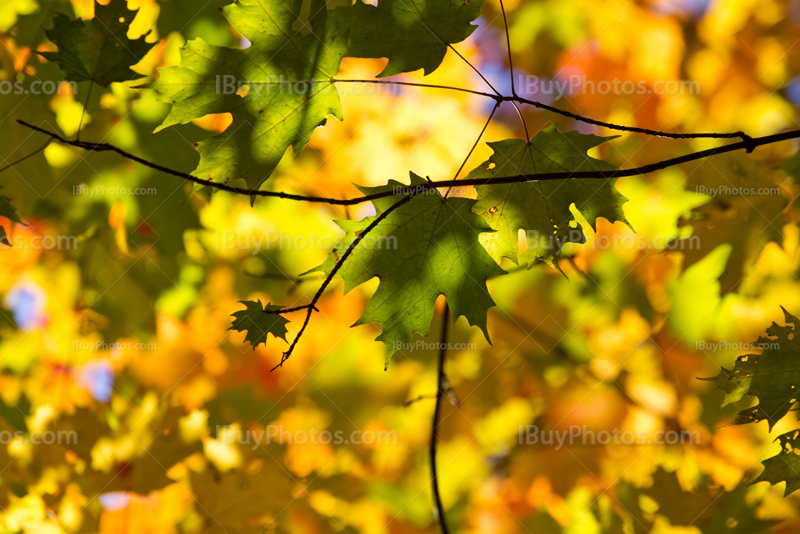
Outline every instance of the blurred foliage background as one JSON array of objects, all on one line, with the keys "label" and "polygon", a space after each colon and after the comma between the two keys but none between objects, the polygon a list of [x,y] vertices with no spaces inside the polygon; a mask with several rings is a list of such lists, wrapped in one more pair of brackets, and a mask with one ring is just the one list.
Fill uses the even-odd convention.
[{"label": "blurred foliage background", "polygon": [[[42,152],[1,172],[2,194],[11,198],[29,226],[0,219],[13,246],[0,246],[0,416],[0,430],[17,435],[0,446],[0,526],[7,532],[195,533],[200,532],[435,532],[427,452],[433,401],[427,398],[436,388],[436,350],[400,351],[384,373],[384,349],[373,326],[350,327],[360,316],[377,280],[343,296],[339,279],[324,296],[302,342],[284,367],[270,373],[286,346],[278,339],[252,350],[241,332],[228,332],[232,315],[246,298],[290,306],[306,304],[322,282],[318,275],[298,276],[326,259],[328,248],[291,246],[300,235],[325,243],[341,234],[333,219],[360,219],[375,212],[368,203],[348,209],[268,199],[255,201],[201,189],[119,157],[51,143]],[[439,455],[441,492],[452,531],[490,533],[716,533],[797,532],[800,528],[800,494],[783,497],[783,486],[746,485],[778,449],[774,437],[798,425],[783,419],[770,433],[765,425],[725,426],[748,401],[718,409],[724,395],[702,380],[732,363],[774,321],[784,324],[779,305],[800,312],[800,230],[793,201],[798,191],[795,140],[617,181],[632,228],[600,220],[586,244],[565,246],[564,274],[539,264],[489,281],[497,306],[488,314],[493,346],[461,319],[448,338],[470,348],[448,352],[445,370],[459,405],[443,404]],[[505,3],[519,95],[613,123],[670,131],[744,131],[755,137],[797,127],[800,92],[800,3],[796,0],[512,0]],[[192,144],[226,128],[231,118],[221,114],[152,134],[170,109],[141,84],[180,60],[179,47],[198,35],[215,45],[247,45],[216,10],[225,1],[127,0],[136,17],[127,35],[157,44],[135,69],[143,78],[104,89],[82,82],[53,94],[0,94],[0,165],[4,166],[40,148],[47,139],[16,122],[17,118],[75,137],[83,113],[81,139],[109,143],[174,169],[190,172],[198,160]],[[483,126],[494,102],[473,95],[425,88],[365,85],[342,94],[345,122],[330,119],[296,158],[288,152],[268,188],[343,198],[360,194],[354,184],[372,186],[407,180],[409,171],[436,179],[451,179]],[[33,81],[61,82],[61,72],[35,52],[55,50],[44,34],[56,12],[91,19],[94,1],[2,0],[0,13],[0,80],[29,90]],[[523,109],[531,134],[547,126],[617,137],[592,154],[622,167],[632,167],[720,144],[712,140],[679,141],[604,130],[531,108]],[[520,443],[520,427],[564,431],[577,424],[591,430],[686,431],[700,437],[692,443],[546,446]],[[485,0],[478,29],[456,48],[505,93],[511,90],[500,2]],[[231,443],[215,439],[223,424],[243,432],[278,425],[291,431],[394,432],[393,443]],[[666,94],[560,93],[553,87],[572,81],[697,82],[696,90]],[[408,74],[391,79],[486,89],[476,73],[452,52],[432,75]],[[486,131],[486,141],[525,136],[513,106],[505,102]],[[387,61],[346,59],[338,78],[372,79]],[[25,437],[44,430],[75,430],[76,445],[34,444]],[[759,194],[706,196],[699,186],[754,188]],[[671,250],[668,239],[698,235],[695,250]],[[461,176],[492,153],[481,142]],[[40,247],[46,237],[70,237],[70,246]],[[636,235],[637,247],[604,247]],[[427,342],[439,342],[437,324]],[[293,337],[301,321],[287,325]]]}]

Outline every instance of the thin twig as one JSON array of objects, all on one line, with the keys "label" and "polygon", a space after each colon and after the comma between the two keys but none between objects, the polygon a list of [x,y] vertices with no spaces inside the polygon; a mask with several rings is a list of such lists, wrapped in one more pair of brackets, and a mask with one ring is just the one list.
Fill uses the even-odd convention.
[{"label": "thin twig", "polygon": [[396,209],[412,199],[417,193],[413,191],[389,207],[381,214],[374,219],[351,243],[339,259],[309,304],[308,311],[303,324],[298,333],[290,345],[287,351],[283,353],[280,363],[270,370],[273,371],[283,365],[283,364],[291,355],[298,342],[302,336],[309,322],[316,305],[327,287],[331,282],[338,271],[346,260],[361,241],[371,231],[383,220]]},{"label": "thin twig", "polygon": [[264,310],[263,313],[268,314],[281,314],[289,313],[306,309],[316,311],[320,311],[312,304],[308,304],[300,306],[291,308],[285,308],[278,310]]},{"label": "thin twig", "polygon": [[[500,0],[500,5],[503,18],[507,48],[512,95],[516,98],[515,80],[511,47],[507,18],[503,2],[504,1]],[[531,138],[522,112],[517,102],[513,100],[510,100],[517,113],[523,127],[526,142]]]},{"label": "thin twig", "polygon": [[753,138],[741,131],[730,133],[671,133],[643,128],[625,126],[601,121],[550,106],[537,101],[533,101],[519,96],[515,96],[508,99],[519,103],[528,105],[551,112],[589,124],[619,131],[645,134],[651,136],[668,138],[673,139],[696,139],[701,138],[720,139],[741,138],[743,142],[747,142]]},{"label": "thin twig", "polygon": [[2,168],[0,168],[0,173],[20,163],[42,151],[49,145],[52,140],[53,139],[49,139],[43,146],[28,154],[8,164]]},{"label": "thin twig", "polygon": [[490,88],[494,92],[496,96],[492,96],[493,98],[498,99],[503,99],[505,98],[474,65],[470,62],[450,44],[446,45],[461,59],[474,71],[478,74],[478,75]]},{"label": "thin twig", "polygon": [[292,200],[335,205],[353,205],[386,197],[419,193],[426,189],[456,186],[504,184],[551,180],[576,179],[605,179],[634,176],[646,174],[673,166],[725,153],[744,149],[749,153],[758,147],[786,140],[800,138],[800,129],[756,138],[747,137],[744,141],[696,152],[635,168],[610,171],[591,171],[557,172],[474,179],[430,181],[417,186],[384,191],[350,199],[298,195],[280,192],[239,188],[203,179],[153,163],[133,155],[111,144],[70,141],[57,134],[18,120],[20,124],[45,134],[63,144],[96,151],[113,151],[126,158],[171,175],[180,177],[198,184],[246,196],[272,197]]},{"label": "thin twig", "polygon": [[[354,79],[332,79],[331,83],[363,83],[383,85],[391,85],[438,89],[468,93],[474,95],[490,98],[497,100],[497,95],[470,89],[451,86],[411,82],[384,80]],[[316,82],[319,83],[329,83],[327,82]],[[278,83],[286,83],[284,82],[275,82]],[[316,83],[312,81],[311,83]]]},{"label": "thin twig", "polygon": [[403,403],[403,406],[408,407],[420,401],[430,399],[435,399],[437,395],[433,394],[428,394],[430,395],[420,395],[417,397],[413,399],[407,401]]},{"label": "thin twig", "polygon": [[[478,136],[472,146],[469,152],[462,162],[459,168],[456,172],[453,179],[457,179],[459,175],[467,163],[480,141],[482,137],[489,125],[495,113],[499,107],[501,103],[497,102],[494,107]],[[447,198],[453,186],[449,186],[444,196],[446,198]]]},{"label": "thin twig", "polygon": [[[427,88],[432,88],[462,92],[495,100],[497,102],[513,102],[528,105],[585,123],[618,131],[637,133],[658,137],[673,139],[698,139],[703,138],[720,139],[740,138],[745,141],[751,138],[742,131],[727,133],[675,133],[636,127],[626,126],[597,120],[522,97],[516,94],[505,96],[496,92],[495,94],[469,89],[451,86],[409,82],[404,82],[385,80],[349,79],[347,80],[333,80],[338,83],[362,83],[396,85]],[[327,81],[323,82],[311,80],[306,83],[330,83]],[[287,83],[285,82],[273,82],[277,83]]]},{"label": "thin twig", "polygon": [[429,451],[432,487],[433,492],[436,518],[443,534],[448,534],[448,530],[446,522],[438,484],[436,461],[436,450],[438,438],[437,433],[439,418],[439,412],[442,399],[445,393],[445,385],[444,362],[447,349],[447,334],[449,319],[449,307],[445,304],[442,318],[441,347],[438,360],[436,401],[432,421],[432,427]]},{"label": "thin twig", "polygon": [[506,13],[504,6],[503,0],[500,0],[500,6],[503,18],[507,47],[509,66],[511,85],[512,95],[517,96],[515,88],[515,81],[510,38],[508,25]]}]

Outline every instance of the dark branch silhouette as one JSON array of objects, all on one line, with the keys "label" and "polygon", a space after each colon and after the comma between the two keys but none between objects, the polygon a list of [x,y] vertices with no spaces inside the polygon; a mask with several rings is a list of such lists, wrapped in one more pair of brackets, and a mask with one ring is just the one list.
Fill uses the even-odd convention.
[{"label": "dark branch silhouette", "polygon": [[447,336],[449,317],[449,307],[445,304],[442,317],[441,346],[438,360],[437,383],[437,390],[436,399],[432,423],[431,438],[429,448],[429,459],[431,471],[431,478],[436,517],[443,534],[448,534],[448,530],[438,484],[436,461],[436,451],[438,438],[437,434],[437,430],[439,423],[439,412],[442,399],[447,389],[446,380],[444,372],[444,364],[447,348]]},{"label": "dark branch silhouette", "polygon": [[[612,171],[575,171],[529,174],[481,179],[458,179],[431,181],[416,187],[399,188],[349,199],[299,195],[280,192],[240,188],[195,177],[190,174],[168,168],[136,156],[108,143],[90,143],[79,141],[70,141],[57,134],[18,119],[19,123],[36,131],[48,135],[53,139],[64,144],[92,151],[113,151],[128,159],[162,172],[185,179],[198,184],[246,196],[270,197],[334,205],[353,205],[381,198],[417,193],[436,188],[446,188],[454,186],[474,186],[517,183],[536,181],[574,179],[606,179],[642,175],[677,165],[725,153],[744,149],[748,154],[758,147],[783,141],[800,138],[800,129],[761,137],[754,138],[745,135],[746,139],[739,142],[692,153],[639,167]],[[728,138],[739,134],[716,134]],[[685,135],[702,135],[700,134],[681,134]]]}]

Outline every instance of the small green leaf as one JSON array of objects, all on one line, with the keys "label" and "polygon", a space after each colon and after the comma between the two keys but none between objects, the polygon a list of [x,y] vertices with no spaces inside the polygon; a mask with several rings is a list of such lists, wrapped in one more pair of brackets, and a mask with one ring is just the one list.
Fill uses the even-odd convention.
[{"label": "small green leaf", "polygon": [[762,462],[764,469],[760,475],[749,484],[751,485],[759,482],[766,481],[773,485],[777,484],[781,482],[786,482],[784,496],[787,496],[800,488],[800,453],[800,430],[794,430],[785,434],[778,436],[777,440],[780,441],[781,451],[778,455],[767,459]]},{"label": "small green leaf", "polygon": [[7,218],[9,221],[18,223],[23,224],[16,209],[13,205],[11,199],[3,195],[0,195],[0,216]]},{"label": "small green leaf", "polygon": [[390,60],[378,77],[383,77],[423,69],[426,75],[435,70],[443,60],[449,44],[460,42],[470,36],[477,26],[469,24],[479,17],[482,0],[381,0],[376,7],[357,0],[355,5],[335,10],[345,29],[349,30],[350,43],[346,54],[351,57],[372,58],[386,57]]},{"label": "small green leaf", "polygon": [[[526,261],[518,258],[518,234],[520,229],[527,231],[528,240],[527,263],[532,264],[539,259],[550,262],[558,257],[564,244],[568,242],[585,243],[585,236],[570,210],[570,205],[574,203],[595,230],[597,217],[603,217],[611,222],[620,221],[627,223],[622,208],[627,199],[618,192],[612,179],[568,179],[510,184],[476,186],[478,198],[473,211],[486,217],[497,232],[485,242],[487,250],[498,261],[505,257],[517,263]],[[574,171],[613,171],[619,168],[606,162],[589,157],[586,151],[610,139],[576,132],[559,133],[554,126],[538,132],[528,143],[517,138],[488,144],[494,151],[494,155],[468,175],[469,179],[513,176],[527,174]]]},{"label": "small green leaf", "polygon": [[[409,343],[414,333],[428,335],[437,296],[444,295],[455,320],[463,314],[471,325],[480,327],[488,339],[486,327],[488,309],[495,305],[486,287],[488,277],[506,274],[487,253],[478,240],[481,233],[492,231],[483,219],[471,212],[475,201],[463,198],[443,198],[434,188],[418,195],[392,212],[362,239],[337,273],[344,281],[345,293],[375,277],[380,278],[380,285],[370,300],[365,312],[356,324],[379,323],[383,331],[377,339],[387,344],[387,361],[393,353]],[[395,196],[373,200],[378,215],[358,221],[336,221],[346,234],[341,244],[317,270],[330,274],[343,253],[360,234],[382,213],[402,198]],[[409,186],[391,180],[388,185],[376,188],[361,188],[366,195]],[[422,186],[426,181],[411,173],[411,186]]]},{"label": "small green leaf", "polygon": [[797,318],[783,308],[787,325],[781,327],[774,322],[766,331],[769,337],[759,337],[755,345],[764,348],[760,355],[752,354],[742,355],[736,360],[733,371],[723,368],[718,376],[704,379],[712,382],[726,393],[722,406],[747,398],[758,398],[758,405],[741,411],[736,414],[733,424],[743,424],[767,420],[770,430],[785,415],[791,410],[797,410],[800,390],[800,340],[796,337],[800,331]]},{"label": "small green leaf", "polygon": [[58,48],[58,52],[40,52],[43,57],[58,64],[67,79],[74,81],[91,80],[104,87],[108,87],[110,83],[130,80],[142,76],[129,69],[142,59],[154,44],[145,42],[145,36],[135,40],[127,38],[127,30],[130,23],[134,18],[135,12],[128,10],[123,0],[113,0],[107,5],[95,4],[95,18],[87,22],[78,19],[70,20],[66,15],[58,14],[54,17],[52,29],[45,32],[47,36]]},{"label": "small green leaf", "polygon": [[257,302],[251,301],[240,301],[246,306],[246,310],[241,310],[232,314],[235,319],[230,329],[241,332],[246,331],[245,341],[249,341],[253,348],[262,343],[266,344],[268,334],[272,334],[274,337],[284,339],[287,332],[285,325],[290,322],[278,313],[265,313],[280,311],[282,307],[269,304],[263,306],[259,300]]}]

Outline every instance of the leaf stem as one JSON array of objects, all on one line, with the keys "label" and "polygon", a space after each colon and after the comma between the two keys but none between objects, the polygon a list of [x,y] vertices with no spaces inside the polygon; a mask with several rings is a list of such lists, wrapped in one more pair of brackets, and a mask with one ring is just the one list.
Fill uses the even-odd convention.
[{"label": "leaf stem", "polygon": [[4,172],[5,170],[9,169],[42,151],[49,145],[52,140],[53,139],[49,139],[44,145],[32,152],[6,165],[0,169],[0,173]]},{"label": "leaf stem", "polygon": [[[463,169],[476,148],[482,137],[489,125],[495,113],[499,107],[501,103],[497,102],[494,107],[483,127],[471,148],[469,152],[456,172],[453,179],[456,180]],[[449,186],[443,198],[447,198],[453,186]]]},{"label": "leaf stem", "polygon": [[504,98],[503,96],[476,67],[459,52],[451,45],[453,44],[448,44],[448,47],[461,59],[473,70],[477,73],[480,78],[484,81],[495,94],[497,96],[493,96],[494,99],[500,98]]}]

